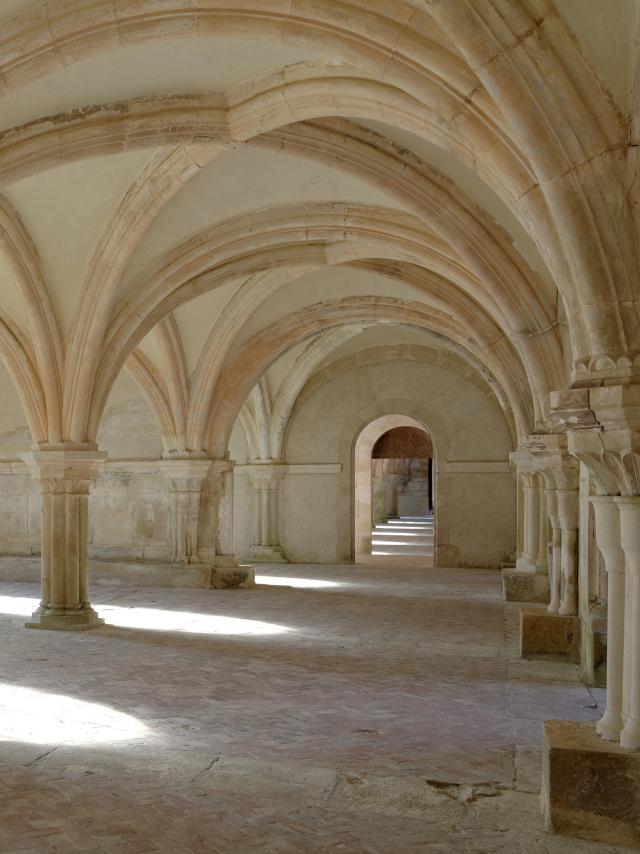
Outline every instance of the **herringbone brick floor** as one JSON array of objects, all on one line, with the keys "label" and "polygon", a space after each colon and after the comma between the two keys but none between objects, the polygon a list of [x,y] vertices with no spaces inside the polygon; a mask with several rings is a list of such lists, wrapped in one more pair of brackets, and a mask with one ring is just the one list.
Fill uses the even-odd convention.
[{"label": "herringbone brick floor", "polygon": [[554,671],[516,661],[512,634],[517,610],[502,603],[498,574],[491,571],[424,569],[407,560],[354,567],[270,567],[259,574],[303,580],[318,587],[262,586],[255,590],[212,591],[95,587],[92,598],[112,625],[80,634],[26,630],[22,623],[38,592],[33,584],[0,585],[1,681],[0,852],[212,854],[216,852],[346,852],[459,852],[521,854],[620,850],[544,834],[538,807],[540,723],[545,718],[596,719],[603,697]]}]

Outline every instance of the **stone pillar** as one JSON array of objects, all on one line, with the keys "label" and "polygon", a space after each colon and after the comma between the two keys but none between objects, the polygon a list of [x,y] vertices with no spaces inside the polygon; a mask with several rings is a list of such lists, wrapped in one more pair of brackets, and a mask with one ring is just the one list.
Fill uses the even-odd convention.
[{"label": "stone pillar", "polygon": [[542,476],[533,470],[533,457],[527,449],[521,448],[510,454],[510,462],[516,473],[517,495],[517,550],[516,569],[506,568],[503,572],[503,585],[505,600],[511,601],[549,603],[549,582],[547,574],[546,537],[546,502],[542,487]]},{"label": "stone pillar", "polygon": [[202,488],[211,468],[211,460],[199,458],[173,458],[163,460],[160,467],[163,474],[169,480],[171,495],[170,537],[172,562],[183,564],[197,564],[202,562],[199,550],[199,528],[200,524]]},{"label": "stone pillar", "polygon": [[615,499],[620,511],[620,541],[626,560],[626,569],[624,630],[622,713],[624,722],[620,737],[620,746],[633,750],[640,750],[640,495],[619,497]]},{"label": "stone pillar", "polygon": [[280,488],[286,472],[286,466],[281,463],[257,463],[250,469],[250,477],[254,492],[255,512],[254,543],[249,554],[250,559],[259,563],[273,562],[278,563],[288,562],[286,556],[279,542],[279,518]]},{"label": "stone pillar", "polygon": [[[598,495],[590,497],[594,507],[595,541],[603,559],[607,575],[607,709],[597,726],[566,721],[548,721],[544,723],[545,740],[543,766],[542,804],[548,828],[612,844],[640,844],[640,755],[636,752],[640,747],[640,384],[614,383],[627,370],[619,366],[615,377],[601,378],[599,385],[551,392],[549,421],[568,430],[569,451],[588,468]],[[638,371],[629,361],[628,371]]]},{"label": "stone pillar", "polygon": [[238,559],[234,552],[233,529],[233,484],[233,476],[234,462],[227,460],[215,460],[212,466],[215,494],[212,511],[216,515],[215,524],[216,533],[215,540],[216,566],[230,566],[238,564]]},{"label": "stone pillar", "polygon": [[622,697],[624,642],[625,582],[625,556],[621,547],[619,511],[614,498],[609,496],[592,496],[590,500],[594,507],[596,544],[603,557],[607,574],[608,584],[607,623],[607,695],[605,712],[597,726],[597,733],[607,740],[618,741],[622,727]]},{"label": "stone pillar", "polygon": [[548,613],[558,613],[560,605],[561,591],[561,543],[562,535],[558,508],[557,495],[555,487],[545,489],[547,502],[547,512],[552,531],[551,540],[552,551],[551,556],[551,562],[549,566],[550,599],[548,607]]},{"label": "stone pillar", "polygon": [[523,511],[524,532],[523,555],[518,558],[516,566],[519,572],[535,573],[546,572],[547,566],[547,560],[544,546],[543,525],[543,493],[538,475],[534,472],[526,472],[521,474],[523,484],[524,512]]},{"label": "stone pillar", "polygon": [[577,592],[577,541],[579,522],[579,510],[578,489],[559,489],[557,493],[558,515],[561,527],[561,566],[562,586],[561,599],[558,614],[565,616],[572,616],[577,614],[578,607]]},{"label": "stone pillar", "polygon": [[95,450],[74,449],[39,450],[25,456],[33,477],[40,481],[42,494],[41,603],[26,626],[31,628],[85,630],[103,623],[91,606],[88,591],[88,573],[89,499],[90,487],[102,469],[106,455]]}]

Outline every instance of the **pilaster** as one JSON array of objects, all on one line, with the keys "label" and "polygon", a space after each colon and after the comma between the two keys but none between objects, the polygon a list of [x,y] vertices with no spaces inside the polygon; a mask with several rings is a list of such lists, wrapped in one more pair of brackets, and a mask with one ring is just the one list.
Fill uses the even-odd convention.
[{"label": "pilaster", "polygon": [[280,489],[286,473],[286,466],[279,461],[254,463],[250,470],[250,478],[254,491],[254,543],[249,553],[249,558],[258,563],[279,563],[288,562],[283,549],[279,541],[279,521]]},{"label": "pilaster", "polygon": [[172,562],[188,565],[204,562],[199,551],[199,532],[202,507],[202,489],[211,469],[212,460],[200,458],[172,458],[161,461],[160,468],[162,474],[168,479],[171,495],[170,537],[171,543],[171,558]]}]

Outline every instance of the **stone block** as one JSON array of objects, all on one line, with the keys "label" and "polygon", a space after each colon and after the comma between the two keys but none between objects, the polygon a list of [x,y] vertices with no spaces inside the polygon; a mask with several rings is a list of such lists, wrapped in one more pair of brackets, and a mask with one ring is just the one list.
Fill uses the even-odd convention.
[{"label": "stone block", "polygon": [[210,580],[210,587],[217,589],[240,588],[249,588],[255,586],[255,567],[251,565],[217,565],[212,568]]},{"label": "stone block", "polygon": [[256,564],[265,563],[287,563],[289,562],[283,550],[280,546],[264,545],[254,545],[250,550],[248,556],[249,560]]},{"label": "stone block", "polygon": [[558,833],[613,845],[637,847],[640,843],[640,753],[626,750],[615,743],[602,740],[596,733],[595,724],[566,721],[544,721],[542,809],[547,829]]},{"label": "stone block", "polygon": [[521,645],[521,654],[522,658],[553,659],[576,663],[580,662],[580,631],[579,618],[575,616],[564,616],[557,614],[551,614],[542,609],[523,609],[521,611],[520,637]]},{"label": "stone block", "polygon": [[507,569],[502,572],[503,590],[505,601],[516,602],[548,603],[550,598],[549,579],[547,574],[522,573],[514,569]]}]

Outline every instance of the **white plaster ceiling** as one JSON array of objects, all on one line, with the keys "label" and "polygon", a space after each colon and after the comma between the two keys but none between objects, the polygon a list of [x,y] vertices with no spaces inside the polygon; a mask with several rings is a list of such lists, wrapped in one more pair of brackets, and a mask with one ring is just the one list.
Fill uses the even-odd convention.
[{"label": "white plaster ceiling", "polygon": [[638,48],[630,44],[629,35],[635,32],[640,6],[639,0],[556,0],[556,7],[575,35],[588,62],[601,81],[608,89],[621,110],[626,113],[629,103],[629,91],[631,80],[632,58],[631,51]]},{"label": "white plaster ceiling", "polygon": [[23,124],[35,119],[84,106],[107,103],[163,94],[199,94],[222,93],[240,84],[255,81],[287,65],[323,57],[321,53],[314,55],[302,47],[226,36],[222,39],[176,39],[171,41],[171,60],[167,62],[167,44],[162,42],[138,44],[118,49],[116,56],[111,52],[100,53],[62,68],[4,97],[0,120],[0,129]]},{"label": "white plaster ceiling", "polygon": [[29,231],[43,262],[44,271],[57,315],[63,329],[69,330],[90,259],[104,230],[131,183],[154,154],[153,149],[112,155],[75,162],[44,171],[11,185],[3,192],[16,209]]},{"label": "white plaster ceiling", "polygon": [[[326,61],[343,64],[319,49],[317,53],[291,43],[226,36],[218,39],[201,38],[139,43],[116,51],[104,51],[54,71],[0,98],[0,130],[80,106],[149,95],[220,92],[299,62]],[[263,150],[253,145],[240,145],[220,154],[167,203],[139,244],[124,277],[124,287],[171,249],[206,228],[234,216],[287,204],[339,201],[401,209],[396,198],[368,181],[333,166],[287,152]],[[151,149],[96,157],[43,171],[2,189],[27,227],[40,254],[56,314],[64,332],[69,330],[90,260],[102,233],[135,179],[158,151]],[[634,33],[639,0],[557,0],[558,9],[573,31],[588,60],[621,107],[626,105],[630,79],[631,57],[630,33]],[[236,341],[236,349],[257,331],[285,315],[318,301],[352,295],[384,296],[427,301],[421,290],[385,277],[342,266],[311,273],[283,287],[251,314]],[[412,151],[445,174],[500,225],[527,263],[540,274],[553,302],[556,294],[546,263],[520,222],[491,189],[457,158],[412,133],[373,120],[369,126]],[[176,309],[174,315],[183,343],[188,373],[193,371],[210,330],[242,282],[233,281]],[[29,327],[6,265],[0,256],[0,309],[24,328]],[[407,340],[405,336],[426,336],[397,327],[367,332],[341,347],[359,347],[368,341]],[[268,372],[269,387],[274,390],[299,351],[298,346],[281,358]],[[6,18],[39,4],[35,0],[1,0],[0,18]],[[157,364],[161,356],[151,333],[142,343],[141,349]],[[422,0],[408,0],[420,13],[424,11]]]},{"label": "white plaster ceiling", "polygon": [[275,152],[252,146],[238,146],[221,153],[192,179],[159,215],[132,258],[124,284],[135,278],[152,261],[197,233],[235,216],[290,203],[346,201],[364,204],[378,204],[393,208],[399,207],[393,197],[362,179],[336,167],[284,152]]}]

